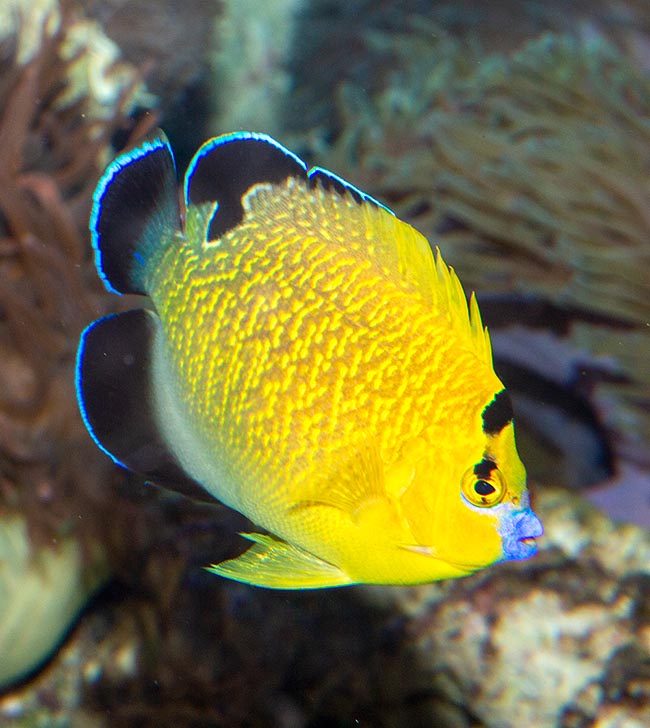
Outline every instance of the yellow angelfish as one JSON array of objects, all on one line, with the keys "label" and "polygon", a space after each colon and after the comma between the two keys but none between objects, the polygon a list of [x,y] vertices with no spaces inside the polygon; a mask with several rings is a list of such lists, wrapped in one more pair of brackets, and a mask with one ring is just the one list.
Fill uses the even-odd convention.
[{"label": "yellow angelfish", "polygon": [[230,134],[206,141],[191,161],[184,180],[185,212],[179,208],[174,157],[165,135],[161,132],[110,163],[95,192],[91,228],[98,269],[111,291],[148,295],[153,306],[102,319],[87,327],[78,349],[77,387],[81,410],[92,437],[116,462],[157,482],[192,481],[269,532],[244,534],[254,544],[241,556],[210,568],[219,575],[256,585],[277,588],[313,588],[359,583],[412,584],[462,576],[498,561],[533,555],[542,525],[530,508],[523,467],[516,450],[510,400],[492,367],[490,342],[473,296],[468,304],[455,273],[430,248],[425,238],[384,206],[329,171],[311,168],[267,135],[248,133]]}]

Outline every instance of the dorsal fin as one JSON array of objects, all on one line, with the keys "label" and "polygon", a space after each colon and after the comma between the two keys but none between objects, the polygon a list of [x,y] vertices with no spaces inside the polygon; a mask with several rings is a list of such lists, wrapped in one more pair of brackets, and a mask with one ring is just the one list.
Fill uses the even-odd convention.
[{"label": "dorsal fin", "polygon": [[460,334],[464,336],[479,359],[491,367],[492,363],[492,353],[491,344],[487,328],[483,326],[480,311],[473,291],[468,302],[463,288],[453,268],[445,264],[439,249],[436,247],[435,262],[438,284],[436,288],[440,304],[449,311],[450,321]]},{"label": "dorsal fin", "polygon": [[[434,254],[426,238],[412,226],[396,217],[392,212],[370,197],[364,196],[358,204],[347,204],[345,216],[337,209],[336,221],[342,228],[344,236],[352,236],[354,228],[364,231],[368,246],[378,264],[389,270],[397,272],[400,277],[415,287],[426,304],[448,317],[450,326],[464,339],[480,360],[491,366],[492,362],[491,346],[487,330],[483,327],[477,302],[473,293],[468,301],[455,271],[445,263],[438,248]],[[337,202],[333,199],[338,189],[329,190],[330,205],[338,205],[350,198],[348,194]]]},{"label": "dorsal fin", "polygon": [[319,185],[323,190],[334,192],[341,196],[349,195],[359,204],[366,202],[377,206],[394,216],[394,212],[374,198],[334,173],[319,167],[312,167],[307,174],[309,182],[309,186],[313,188]]},{"label": "dorsal fin", "polygon": [[187,206],[199,206],[205,203],[217,203],[208,227],[209,239],[215,240],[240,223],[244,216],[243,198],[256,184],[278,185],[291,177],[306,181],[311,189],[318,187],[343,197],[348,196],[359,204],[369,203],[382,208],[392,215],[391,211],[375,199],[332,172],[319,167],[309,168],[299,157],[268,135],[250,132],[240,132],[223,135],[209,140],[202,145],[191,161],[185,176],[185,200]]},{"label": "dorsal fin", "polygon": [[[396,217],[390,209],[337,175],[320,167],[308,168],[302,160],[275,140],[264,134],[241,132],[213,138],[200,148],[189,165],[185,178],[185,194],[189,220],[191,208],[202,207],[202,213],[211,215],[206,226],[208,239],[216,240],[243,221],[246,211],[246,199],[254,214],[263,215],[270,200],[286,188],[286,179],[293,178],[298,182],[291,187],[297,209],[300,205],[297,199],[301,194],[310,196],[309,200],[302,198],[303,207],[311,207],[314,223],[323,214],[323,225],[335,218],[343,236],[364,235],[368,242],[368,250],[383,268],[397,273],[416,288],[426,303],[449,315],[451,324],[465,339],[482,361],[491,364],[491,352],[488,335],[482,326],[477,304],[473,296],[468,305],[464,292],[453,270],[446,265],[439,254],[435,258],[427,239],[412,227]],[[262,194],[251,196],[251,191],[257,184],[268,187]],[[206,203],[213,203],[213,208],[205,207]]]},{"label": "dorsal fin", "polygon": [[116,157],[103,174],[94,193],[90,225],[92,243],[95,250],[97,270],[110,291],[120,293],[146,293],[143,276],[146,261],[158,245],[180,228],[180,212],[176,186],[176,172],[174,158],[168,139],[160,129],[154,135]]}]

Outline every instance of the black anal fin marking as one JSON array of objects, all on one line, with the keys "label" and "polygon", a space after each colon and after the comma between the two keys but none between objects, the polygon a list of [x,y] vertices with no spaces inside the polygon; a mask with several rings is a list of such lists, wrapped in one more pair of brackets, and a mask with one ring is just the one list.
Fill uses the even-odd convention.
[{"label": "black anal fin marking", "polygon": [[194,496],[205,492],[198,483],[187,475],[163,439],[155,419],[150,380],[152,344],[158,323],[156,315],[144,308],[100,319],[89,326],[82,335],[77,358],[77,394],[83,418],[91,435],[99,447],[118,464],[157,483]]}]

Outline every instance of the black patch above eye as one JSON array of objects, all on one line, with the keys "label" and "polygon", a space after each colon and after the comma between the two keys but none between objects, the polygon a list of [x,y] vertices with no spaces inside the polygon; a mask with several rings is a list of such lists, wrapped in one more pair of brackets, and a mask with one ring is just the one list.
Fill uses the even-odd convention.
[{"label": "black patch above eye", "polygon": [[490,435],[496,435],[508,424],[513,420],[513,410],[511,401],[509,396],[505,390],[501,390],[485,408],[482,414],[484,433]]},{"label": "black patch above eye", "polygon": [[488,496],[495,492],[496,488],[488,482],[484,480],[480,479],[475,482],[474,489],[477,494],[481,496]]},{"label": "black patch above eye", "polygon": [[492,459],[485,457],[482,461],[476,464],[473,469],[474,474],[477,478],[484,479],[489,479],[492,471],[497,467],[495,462]]}]

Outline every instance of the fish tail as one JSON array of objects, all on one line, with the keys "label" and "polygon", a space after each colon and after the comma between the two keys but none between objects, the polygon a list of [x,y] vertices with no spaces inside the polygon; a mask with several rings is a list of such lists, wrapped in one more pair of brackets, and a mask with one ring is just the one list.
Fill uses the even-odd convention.
[{"label": "fish tail", "polygon": [[159,129],[155,134],[129,150],[122,153],[108,166],[94,193],[90,229],[98,272],[109,290],[118,293],[147,293],[145,283],[147,263],[155,250],[171,239],[181,226],[175,162],[168,138]]}]

